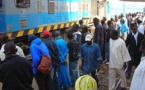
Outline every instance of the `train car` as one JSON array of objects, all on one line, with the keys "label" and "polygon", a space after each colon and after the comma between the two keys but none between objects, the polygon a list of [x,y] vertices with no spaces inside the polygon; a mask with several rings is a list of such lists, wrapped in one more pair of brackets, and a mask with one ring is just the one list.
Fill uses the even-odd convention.
[{"label": "train car", "polygon": [[64,29],[69,27],[76,23],[78,23],[78,20],[82,18],[89,18],[86,20],[86,24],[87,23],[91,22],[89,17],[91,16],[90,12],[91,8],[91,0],[0,0],[0,32],[6,32],[10,38],[16,38],[24,36],[31,34],[34,34],[43,32],[43,30],[48,29],[46,30],[51,30]]},{"label": "train car", "polygon": [[123,14],[134,13],[139,12],[143,12],[144,10],[144,3],[137,2],[133,3],[135,2],[126,2],[114,0],[109,0],[107,1],[106,10],[107,14],[109,18],[114,18],[115,15],[120,15],[122,13]]}]

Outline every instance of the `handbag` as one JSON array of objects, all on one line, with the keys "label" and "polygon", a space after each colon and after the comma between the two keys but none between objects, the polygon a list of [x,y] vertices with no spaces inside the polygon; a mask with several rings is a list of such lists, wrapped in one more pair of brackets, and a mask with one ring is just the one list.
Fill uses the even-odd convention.
[{"label": "handbag", "polygon": [[[39,64],[37,68],[38,70],[39,71],[44,74],[51,70],[50,67],[52,62],[51,58],[46,55],[44,53],[41,55],[41,59]],[[41,50],[43,53],[42,49]],[[40,47],[40,46],[39,45],[39,47]]]}]

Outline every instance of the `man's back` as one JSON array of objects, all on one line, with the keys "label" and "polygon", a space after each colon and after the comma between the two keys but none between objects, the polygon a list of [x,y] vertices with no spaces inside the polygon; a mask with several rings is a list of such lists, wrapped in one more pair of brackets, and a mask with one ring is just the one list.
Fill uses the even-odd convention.
[{"label": "man's back", "polygon": [[59,56],[61,63],[65,61],[66,59],[66,57],[68,53],[68,48],[66,43],[65,40],[64,40],[61,38],[57,38],[55,41],[59,52]]},{"label": "man's back", "polygon": [[[97,43],[100,47],[102,50],[102,46],[104,42],[104,34],[102,25],[99,23],[98,24],[96,27],[95,25],[96,29],[95,27],[94,39],[94,43]],[[98,42],[98,38],[99,36],[99,40]]]},{"label": "man's back", "polygon": [[3,84],[3,89],[1,90],[33,90],[32,85],[31,87],[33,76],[32,69],[31,65],[26,59],[16,55],[5,59],[4,61],[0,66],[0,82],[4,83]]},{"label": "man's back", "polygon": [[47,38],[44,42],[46,45],[50,53],[51,58],[54,66],[55,65],[57,65],[55,64],[59,62],[59,58],[57,46],[56,45],[52,38]]},{"label": "man's back", "polygon": [[[18,46],[16,46],[17,50],[17,53],[16,54],[22,57],[26,57],[25,56],[22,49]],[[1,48],[1,51],[4,52],[4,48],[5,44],[3,44]],[[2,61],[3,61],[3,60],[2,59]]]},{"label": "man's back", "polygon": [[74,39],[73,39],[69,41],[67,45],[69,49],[69,61],[77,61],[79,59],[79,55],[78,55],[80,51],[79,50],[79,46],[78,42]]}]

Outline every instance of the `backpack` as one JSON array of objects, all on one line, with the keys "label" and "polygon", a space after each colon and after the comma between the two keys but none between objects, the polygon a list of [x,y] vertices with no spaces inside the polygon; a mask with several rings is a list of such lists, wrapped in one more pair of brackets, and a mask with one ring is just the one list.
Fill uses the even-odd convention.
[{"label": "backpack", "polygon": [[[50,67],[52,62],[51,58],[44,54],[42,54],[41,59],[39,64],[38,67],[37,67],[38,71],[39,71],[44,74],[51,70]],[[42,49],[40,48],[42,52]],[[39,46],[40,47],[40,46]]]}]

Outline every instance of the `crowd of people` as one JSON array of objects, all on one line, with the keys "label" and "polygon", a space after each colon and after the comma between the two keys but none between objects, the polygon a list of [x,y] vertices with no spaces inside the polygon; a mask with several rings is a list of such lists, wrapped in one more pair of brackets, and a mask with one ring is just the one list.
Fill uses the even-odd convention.
[{"label": "crowd of people", "polygon": [[[0,34],[1,49],[0,52],[0,81],[3,85],[2,90],[33,90],[32,85],[33,76],[37,83],[40,90],[69,90],[70,86],[75,90],[96,90],[100,87],[99,82],[97,75],[98,70],[99,71],[101,63],[105,60],[107,65],[108,63],[109,71],[108,70],[109,75],[108,77],[109,81],[108,90],[115,90],[116,80],[116,72],[120,76],[121,80],[121,90],[125,90],[126,84],[126,78],[132,77],[132,66],[136,67],[131,84],[130,90],[145,90],[144,83],[145,79],[144,66],[145,57],[144,59],[145,51],[145,40],[144,33],[145,29],[144,24],[144,15],[141,13],[130,14],[124,15],[122,14],[113,18],[109,20],[105,17],[100,21],[98,18],[94,18],[93,21],[95,28],[94,35],[91,34],[88,27],[83,24],[83,20],[80,20],[79,23],[81,25],[75,24],[73,25],[69,31],[68,29],[67,35],[69,39],[67,43],[61,36],[59,31],[53,31],[51,32],[48,30],[43,31],[44,41],[43,41],[38,37],[36,35],[32,34],[28,36],[28,41],[30,44],[30,53],[32,60],[32,64],[26,59],[22,49],[18,46],[11,42],[9,38],[6,33]],[[43,54],[50,58],[51,58],[52,62],[50,68],[46,73],[43,73],[37,69],[41,61],[41,58]],[[81,67],[81,73],[79,70],[79,60],[83,61]],[[68,60],[66,59],[68,54]]]}]

